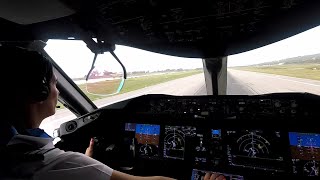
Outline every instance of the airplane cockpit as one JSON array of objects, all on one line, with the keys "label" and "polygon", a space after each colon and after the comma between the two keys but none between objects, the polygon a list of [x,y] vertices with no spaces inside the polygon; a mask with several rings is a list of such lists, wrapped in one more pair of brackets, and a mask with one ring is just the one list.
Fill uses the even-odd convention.
[{"label": "airplane cockpit", "polygon": [[[14,44],[39,50],[52,59],[60,93],[59,102],[74,114],[75,118],[62,123],[52,135],[60,140],[54,146],[66,151],[83,152],[87,147],[90,137],[94,139],[95,148],[93,158],[119,171],[140,176],[160,175],[180,179],[201,180],[207,171],[221,173],[228,179],[236,180],[266,178],[301,178],[306,179],[320,176],[320,129],[315,122],[320,119],[320,96],[309,92],[282,92],[253,95],[227,95],[227,56],[252,50],[276,42],[320,25],[320,3],[309,0],[202,0],[197,1],[121,0],[106,1],[102,0],[56,0],[48,2],[37,0],[30,2],[18,1],[12,2],[0,2],[0,45]],[[122,75],[112,74],[118,86],[107,92],[112,95],[119,93],[128,79],[126,65],[115,51],[117,45],[123,45],[161,54],[180,57],[202,59],[206,95],[193,96],[189,95],[146,94],[132,97],[106,105],[98,107],[64,71],[44,49],[49,39],[72,40],[81,40],[94,55],[90,70],[85,77],[87,82],[94,70],[96,59],[99,54],[109,54],[119,66]],[[90,94],[98,97],[99,91]],[[90,91],[92,87],[87,86],[85,90]],[[320,84],[311,85],[317,89]]]},{"label": "airplane cockpit", "polygon": [[[223,172],[228,179],[254,179],[258,177],[278,176],[276,177],[317,176],[318,163],[317,159],[319,138],[319,127],[310,126],[320,115],[316,108],[319,104],[319,98],[311,94],[303,94],[290,93],[286,94],[273,94],[253,96],[216,96],[182,97],[162,95],[147,95],[135,98],[118,104],[119,109],[103,108],[89,114],[65,123],[60,126],[59,132],[65,142],[62,149],[79,150],[84,149],[86,144],[78,142],[88,138],[87,133],[95,137],[97,159],[126,171],[136,174],[147,175],[164,173],[168,176],[180,179],[200,179],[206,171]],[[113,119],[112,124],[107,120]]]}]

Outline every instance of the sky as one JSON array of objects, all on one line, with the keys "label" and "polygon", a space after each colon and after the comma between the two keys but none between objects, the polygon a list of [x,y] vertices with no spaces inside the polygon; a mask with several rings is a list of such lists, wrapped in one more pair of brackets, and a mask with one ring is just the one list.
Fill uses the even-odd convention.
[{"label": "sky", "polygon": [[[140,71],[154,71],[170,69],[188,69],[203,68],[202,59],[190,58],[184,58],[165,55],[150,52],[134,48],[124,46],[116,45],[115,53],[124,65],[126,68],[127,72]],[[71,40],[49,40],[45,49],[47,52],[53,59],[71,78],[75,78],[84,77],[88,72],[91,66],[93,60],[94,54],[86,47],[85,43],[81,41]],[[96,66],[101,72],[103,68],[106,70],[113,72],[118,72],[123,69],[121,67],[111,55],[110,53],[104,53],[106,54],[99,55],[96,61]]]},{"label": "sky", "polygon": [[[257,49],[234,55],[228,56],[228,67],[249,65],[278,60],[294,57],[320,53],[320,26],[314,28],[289,38]],[[124,46],[117,45],[115,52],[116,54],[125,66],[128,72],[137,71],[155,71],[169,69],[186,69],[201,68],[203,65],[201,59],[176,57],[154,53],[138,49]],[[45,49],[48,53],[67,74],[72,78],[84,77],[88,72],[91,66],[94,55],[86,46],[82,41],[72,40],[49,40]],[[122,69],[115,60],[109,53],[107,53],[98,56],[96,67],[100,70],[106,70],[114,72],[118,72]]]},{"label": "sky", "polygon": [[238,54],[229,56],[228,59],[228,67],[237,66],[242,66],[255,64],[259,64],[264,62],[268,62],[272,61],[285,59],[293,57],[308,55],[320,53],[320,26],[316,27],[296,35],[286,39],[266,46],[253,50]]}]

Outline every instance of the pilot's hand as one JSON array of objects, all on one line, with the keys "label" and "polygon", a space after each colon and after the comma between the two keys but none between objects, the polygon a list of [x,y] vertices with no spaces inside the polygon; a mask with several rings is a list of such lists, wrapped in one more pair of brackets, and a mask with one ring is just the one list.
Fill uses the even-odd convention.
[{"label": "pilot's hand", "polygon": [[90,157],[93,157],[93,150],[94,146],[93,148],[94,144],[94,141],[92,137],[90,140],[89,147],[86,149],[85,154],[86,155]]},{"label": "pilot's hand", "polygon": [[204,175],[204,180],[226,180],[226,178],[221,174],[217,173],[213,173],[207,172],[205,176]]}]

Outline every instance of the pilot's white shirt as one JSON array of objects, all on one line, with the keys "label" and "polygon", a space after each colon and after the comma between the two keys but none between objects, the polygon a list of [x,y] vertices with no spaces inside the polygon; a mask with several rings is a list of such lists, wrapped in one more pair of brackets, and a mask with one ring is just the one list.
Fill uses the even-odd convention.
[{"label": "pilot's white shirt", "polygon": [[[86,179],[103,180],[109,180],[112,174],[113,169],[100,162],[85,155],[81,153],[71,152],[66,152],[56,148],[48,153],[45,154],[44,159],[41,163],[41,165],[38,164],[26,163],[17,164],[15,168],[15,172],[19,174],[33,174],[32,179],[37,180],[82,180]],[[52,142],[53,138],[45,138],[29,136],[21,135],[15,135],[8,144],[9,145],[20,143],[24,143],[31,144],[42,149],[51,149],[55,147]],[[36,169],[38,170],[34,170],[35,165],[41,167]]]}]

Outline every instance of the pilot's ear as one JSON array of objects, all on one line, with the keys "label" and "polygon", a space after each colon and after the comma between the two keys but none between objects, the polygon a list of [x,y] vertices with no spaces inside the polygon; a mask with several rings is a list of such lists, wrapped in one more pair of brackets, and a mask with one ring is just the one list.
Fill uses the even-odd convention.
[{"label": "pilot's ear", "polygon": [[44,101],[37,101],[33,99],[29,99],[29,101],[28,102],[32,104],[40,104],[40,105],[44,103]]}]

